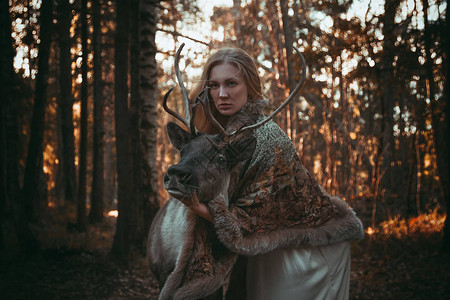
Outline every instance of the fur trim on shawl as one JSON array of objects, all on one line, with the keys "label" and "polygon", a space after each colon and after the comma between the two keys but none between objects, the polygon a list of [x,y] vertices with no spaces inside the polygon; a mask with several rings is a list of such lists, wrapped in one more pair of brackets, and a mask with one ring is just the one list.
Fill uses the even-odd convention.
[{"label": "fur trim on shawl", "polygon": [[[177,261],[175,269],[169,277],[160,295],[160,299],[197,299],[212,294],[223,285],[238,255],[251,256],[269,252],[277,248],[290,247],[313,247],[330,245],[344,241],[361,239],[364,235],[362,224],[353,211],[342,199],[328,195],[302,165],[289,138],[274,122],[270,121],[253,133],[258,143],[252,158],[231,181],[230,185],[238,185],[239,189],[233,189],[229,195],[221,194],[207,203],[213,217],[214,226],[192,213],[188,213],[188,226],[182,252]],[[232,131],[259,120],[261,116],[260,111],[265,102],[259,101],[247,103],[240,112],[233,116],[226,129]]]}]

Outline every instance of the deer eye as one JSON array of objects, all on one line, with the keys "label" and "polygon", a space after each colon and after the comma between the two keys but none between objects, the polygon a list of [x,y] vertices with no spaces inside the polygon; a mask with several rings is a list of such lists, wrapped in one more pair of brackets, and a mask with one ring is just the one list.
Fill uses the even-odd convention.
[{"label": "deer eye", "polygon": [[224,161],[226,161],[224,156],[223,155],[219,155],[218,160],[219,163],[222,164],[226,162]]}]

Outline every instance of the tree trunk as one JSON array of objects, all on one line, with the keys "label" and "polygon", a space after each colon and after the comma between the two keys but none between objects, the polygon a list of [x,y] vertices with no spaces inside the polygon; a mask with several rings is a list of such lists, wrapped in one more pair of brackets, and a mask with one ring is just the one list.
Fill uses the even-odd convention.
[{"label": "tree trunk", "polygon": [[82,51],[82,63],[81,70],[82,74],[81,97],[80,135],[79,158],[79,181],[78,192],[77,215],[77,226],[79,231],[85,231],[87,226],[86,206],[87,190],[87,139],[88,131],[87,133],[88,121],[88,80],[87,76],[88,68],[88,54],[87,43],[88,35],[87,12],[87,0],[82,0],[81,17],[81,23],[82,21],[81,29]]},{"label": "tree trunk", "polygon": [[43,157],[42,159],[43,149],[43,142],[45,119],[45,115],[47,102],[46,95],[48,83],[47,82],[49,70],[49,59],[51,42],[52,8],[52,3],[45,1],[41,7],[40,12],[40,38],[41,42],[39,46],[38,74],[36,78],[35,98],[31,123],[30,128],[30,138],[28,146],[28,154],[25,168],[23,188],[22,192],[23,196],[22,200],[26,208],[26,219],[30,221],[34,219],[38,209],[37,204],[41,202],[39,190],[40,178],[42,175]]},{"label": "tree trunk", "polygon": [[416,163],[416,187],[415,200],[417,212],[417,215],[421,215],[420,195],[421,191],[421,178],[422,174],[421,165],[422,165],[421,160],[420,149],[419,145],[420,131],[417,131],[416,134],[415,143]]},{"label": "tree trunk", "polygon": [[418,134],[414,134],[414,135],[411,139],[411,143],[409,143],[410,154],[407,156],[412,158],[408,159],[409,163],[409,171],[407,179],[407,186],[406,201],[405,199],[406,205],[406,211],[405,215],[407,219],[408,218],[412,216],[413,209],[412,208],[411,201],[412,189],[414,188],[413,183],[414,174],[417,167],[416,165],[417,161],[416,162],[417,158],[415,154],[415,151],[416,138],[418,138]]},{"label": "tree trunk", "polygon": [[395,30],[395,15],[400,2],[400,0],[386,0],[384,8],[385,10],[384,14],[382,18],[383,26],[382,30],[384,38],[383,42],[382,67],[380,77],[382,96],[383,120],[382,145],[383,153],[382,151],[383,163],[382,167],[388,176],[382,179],[384,188],[390,191],[393,175],[389,170],[391,169],[391,161],[393,161],[393,153],[395,150],[395,146],[393,132],[394,121],[393,118],[394,111],[393,110],[396,100],[394,82],[394,71],[393,66],[395,51],[395,45],[396,37],[392,35]]},{"label": "tree trunk", "polygon": [[140,27],[141,31],[140,38],[141,43],[140,62],[140,82],[141,121],[140,125],[142,156],[142,183],[144,206],[144,232],[147,232],[156,213],[159,208],[158,193],[158,173],[156,165],[157,145],[157,132],[158,128],[157,115],[158,92],[157,73],[157,66],[155,56],[157,51],[156,46],[155,39],[157,20],[157,8],[155,3],[144,0],[141,4],[141,23]]},{"label": "tree trunk", "polygon": [[[30,129],[30,138],[28,146],[28,151],[24,175],[22,192],[23,218],[21,222],[30,222],[36,219],[37,208],[37,204],[43,201],[40,197],[40,190],[43,162],[43,142],[45,119],[45,115],[47,102],[46,97],[48,73],[49,73],[49,60],[52,32],[51,33],[53,19],[52,12],[52,1],[43,1],[40,11],[40,36],[38,70],[36,79],[35,98]],[[30,236],[26,229],[22,228],[21,233],[27,235],[21,237],[22,246],[27,251],[33,251],[36,244],[34,237]],[[21,225],[26,227],[26,223]]]},{"label": "tree trunk", "polygon": [[94,117],[93,166],[93,180],[92,185],[91,208],[89,216],[91,222],[102,222],[104,215],[104,137],[105,133],[104,124],[104,102],[102,75],[102,62],[101,55],[102,51],[101,38],[101,6],[100,1],[93,1],[93,51],[94,55],[93,60],[93,64],[94,108]]},{"label": "tree trunk", "polygon": [[73,113],[72,109],[73,103],[72,91],[71,58],[71,46],[70,29],[72,17],[72,10],[69,0],[59,0],[59,17],[58,21],[59,25],[60,70],[59,83],[60,81],[60,95],[58,103],[61,115],[62,139],[62,157],[61,161],[63,173],[62,172],[65,199],[70,202],[75,202],[76,198],[76,180],[75,161],[74,138]]},{"label": "tree trunk", "polygon": [[145,239],[143,213],[144,200],[142,190],[141,152],[139,127],[140,121],[140,110],[141,110],[139,85],[140,73],[140,0],[130,0],[130,60],[130,125],[129,140],[131,152],[132,172],[132,192],[129,203],[132,217],[130,219],[132,231],[134,232],[132,244],[140,247]]},{"label": "tree trunk", "polygon": [[[282,104],[282,103],[288,94],[286,90],[286,75],[284,63],[285,63],[285,57],[283,54],[283,46],[280,37],[281,28],[280,27],[280,21],[278,17],[278,10],[277,3],[272,1],[266,2],[267,15],[270,16],[266,22],[269,29],[270,34],[268,43],[274,58],[273,64],[278,73],[278,78],[274,77],[274,82],[272,85],[272,91],[274,91],[274,106],[277,107]],[[284,112],[277,115],[274,119],[288,135],[290,131],[290,128],[287,116],[288,116],[287,109]]]},{"label": "tree trunk", "polygon": [[0,82],[2,94],[2,101],[0,101],[0,197],[0,250],[4,249],[3,236],[3,225],[11,211],[13,204],[17,204],[20,189],[19,180],[19,157],[18,159],[19,139],[17,97],[17,88],[13,66],[14,53],[13,42],[11,36],[11,22],[9,12],[9,6],[7,1],[3,1],[0,11],[0,66],[1,70],[0,75]]},{"label": "tree trunk", "polygon": [[131,153],[129,145],[129,131],[130,127],[128,97],[128,75],[129,43],[129,2],[126,0],[118,0],[116,10],[115,55],[114,53],[115,69],[115,122],[117,170],[118,194],[118,207],[119,215],[117,220],[116,231],[111,252],[117,257],[124,258],[128,255],[132,238],[132,233],[130,229],[130,196],[133,191],[130,189],[132,182],[132,176],[130,176],[132,170],[130,157]]},{"label": "tree trunk", "polygon": [[[11,91],[2,86],[5,98],[0,104],[0,252],[5,248],[3,234],[3,227],[7,214],[7,203],[9,202],[7,190],[8,184],[7,180],[8,176],[7,165],[7,156],[6,152],[7,148],[5,118],[6,120],[6,103],[14,103]],[[8,56],[4,55],[3,51],[0,52],[2,71],[2,76],[0,79],[2,83],[13,83],[12,77],[11,75],[5,67],[12,66],[12,60],[8,61]],[[0,25],[4,26],[4,22],[0,21]],[[0,37],[4,37],[3,32],[0,33]],[[4,40],[8,42],[8,39]],[[0,18],[3,17],[1,14]]]},{"label": "tree trunk", "polygon": [[[446,136],[447,138],[445,140],[447,148],[446,155],[446,164],[443,165],[443,168],[446,168],[446,177],[448,181],[450,174],[450,159],[449,142],[448,137],[450,134],[450,82],[449,78],[450,75],[448,63],[448,58],[450,53],[449,48],[449,43],[447,42],[445,51],[446,53],[447,61],[443,62],[446,64],[446,78],[444,94],[445,100],[445,114]],[[445,196],[446,210],[447,216],[445,221],[444,228],[443,249],[448,252],[450,252],[450,194],[450,186],[447,182],[446,187],[447,194],[446,192]],[[447,25],[446,33],[450,32],[450,14],[447,6],[446,15],[446,27]]]},{"label": "tree trunk", "polygon": [[[293,43],[295,36],[293,29],[293,24],[288,14],[288,0],[280,0],[280,5],[282,17],[284,38],[284,48],[286,53],[287,69],[287,82],[289,94],[295,87],[296,83],[295,78],[295,74],[293,62]],[[294,103],[296,102],[295,100],[290,102],[289,107],[289,119],[290,126],[291,138],[295,143],[296,137],[296,116]]]},{"label": "tree trunk", "polygon": [[244,40],[241,35],[241,16],[240,12],[241,4],[241,0],[233,0],[232,15],[234,19],[234,27],[235,35],[237,43],[237,46],[242,48],[244,45]]},{"label": "tree trunk", "polygon": [[116,192],[116,169],[115,150],[113,138],[114,132],[112,119],[115,117],[106,114],[105,118],[106,122],[105,135],[106,150],[105,148],[105,167],[104,190],[105,210],[110,210],[115,208]]},{"label": "tree trunk", "polygon": [[54,122],[55,138],[55,154],[58,164],[55,160],[54,171],[52,172],[54,181],[54,187],[52,193],[55,200],[56,206],[62,206],[66,203],[65,186],[65,173],[63,168],[64,164],[62,163],[63,159],[63,144],[62,121],[60,101],[60,96],[58,95],[55,100],[56,106],[55,110],[56,110]]}]

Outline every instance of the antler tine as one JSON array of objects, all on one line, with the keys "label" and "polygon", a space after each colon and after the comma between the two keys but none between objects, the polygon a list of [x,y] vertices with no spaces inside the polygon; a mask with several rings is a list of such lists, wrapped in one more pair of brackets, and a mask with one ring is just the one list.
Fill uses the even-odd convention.
[{"label": "antler tine", "polygon": [[193,104],[192,102],[192,114],[190,122],[190,127],[191,137],[194,136],[196,136],[198,133],[195,124],[195,117],[196,111],[198,104],[198,103],[196,100]]},{"label": "antler tine", "polygon": [[247,126],[235,131],[230,135],[233,135],[237,133],[237,132],[249,129],[254,129],[258,128],[263,125],[270,120],[288,105],[301,88],[304,83],[306,76],[306,64],[305,60],[303,56],[300,52],[299,49],[294,46],[293,46],[300,58],[302,63],[302,76],[300,80],[294,89],[283,103],[265,119],[257,123]]},{"label": "antler tine", "polygon": [[186,44],[182,43],[177,51],[174,64],[175,71],[178,82],[180,86],[184,101],[185,104],[186,118],[187,123],[190,123],[191,118],[190,109],[190,103],[187,91],[184,85],[179,67],[180,54],[185,45]]},{"label": "antler tine", "polygon": [[178,114],[172,110],[167,106],[167,100],[169,96],[169,94],[172,92],[173,88],[172,88],[171,87],[165,95],[163,101],[163,107],[165,111],[179,120],[185,125],[189,128],[190,128],[189,123],[182,117]]}]

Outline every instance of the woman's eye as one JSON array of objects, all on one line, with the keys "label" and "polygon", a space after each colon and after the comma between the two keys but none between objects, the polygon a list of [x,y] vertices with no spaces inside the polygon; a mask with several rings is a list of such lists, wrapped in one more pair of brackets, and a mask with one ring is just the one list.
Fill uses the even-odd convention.
[{"label": "woman's eye", "polygon": [[215,83],[210,83],[208,86],[210,89],[216,88],[219,86]]},{"label": "woman's eye", "polygon": [[232,81],[227,84],[231,87],[238,85],[237,84],[237,82]]}]

